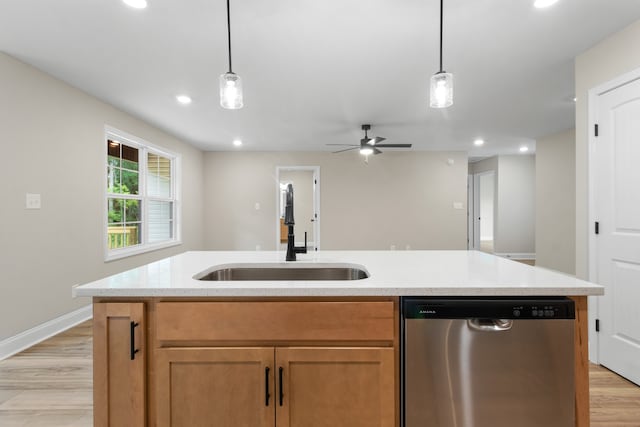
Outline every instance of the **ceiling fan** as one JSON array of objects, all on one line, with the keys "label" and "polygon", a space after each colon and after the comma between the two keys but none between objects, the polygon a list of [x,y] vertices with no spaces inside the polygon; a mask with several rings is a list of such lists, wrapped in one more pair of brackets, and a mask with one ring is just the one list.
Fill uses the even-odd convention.
[{"label": "ceiling fan", "polygon": [[370,124],[363,124],[361,127],[365,134],[363,139],[360,140],[360,144],[327,144],[325,145],[338,146],[346,146],[351,147],[332,152],[335,153],[339,153],[352,150],[359,149],[360,153],[366,156],[373,154],[376,155],[383,152],[378,148],[411,148],[413,144],[379,144],[387,139],[383,137],[368,137],[368,130],[370,130],[371,126]]}]

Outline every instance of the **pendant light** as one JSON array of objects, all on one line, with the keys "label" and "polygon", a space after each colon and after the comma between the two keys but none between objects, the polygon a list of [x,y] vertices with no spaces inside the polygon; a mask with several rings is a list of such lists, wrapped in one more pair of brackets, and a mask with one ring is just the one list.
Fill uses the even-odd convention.
[{"label": "pendant light", "polygon": [[438,72],[431,77],[430,88],[430,106],[433,108],[447,108],[453,104],[453,74],[443,71],[442,61],[443,41],[443,0],[440,0],[440,68]]},{"label": "pendant light", "polygon": [[229,71],[226,73],[221,75],[219,80],[220,90],[220,105],[226,109],[239,109],[243,107],[243,100],[242,81],[239,75],[233,73],[232,68],[231,40],[230,21],[230,13],[229,0],[226,1],[227,10],[228,47],[228,55]]}]

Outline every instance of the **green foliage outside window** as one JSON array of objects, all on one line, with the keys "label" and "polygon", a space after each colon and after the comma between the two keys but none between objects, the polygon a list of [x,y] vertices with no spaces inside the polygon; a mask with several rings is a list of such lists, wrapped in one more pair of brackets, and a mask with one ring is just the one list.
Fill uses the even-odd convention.
[{"label": "green foliage outside window", "polygon": [[[113,176],[108,187],[108,193],[113,194],[138,194],[139,180],[138,163],[115,157],[109,155],[108,162],[110,168],[110,172]],[[109,201],[108,220],[109,224],[136,221],[140,220],[139,207],[139,200],[110,198]]]}]

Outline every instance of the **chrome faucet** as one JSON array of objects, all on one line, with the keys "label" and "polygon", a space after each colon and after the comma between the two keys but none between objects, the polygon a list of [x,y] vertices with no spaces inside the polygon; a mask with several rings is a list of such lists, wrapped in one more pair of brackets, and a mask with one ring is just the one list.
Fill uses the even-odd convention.
[{"label": "chrome faucet", "polygon": [[294,215],[293,186],[290,182],[287,186],[286,194],[285,215],[284,225],[288,226],[287,246],[286,261],[296,261],[296,253],[307,253],[307,232],[305,232],[305,241],[303,247],[295,247],[294,224],[295,226]]}]

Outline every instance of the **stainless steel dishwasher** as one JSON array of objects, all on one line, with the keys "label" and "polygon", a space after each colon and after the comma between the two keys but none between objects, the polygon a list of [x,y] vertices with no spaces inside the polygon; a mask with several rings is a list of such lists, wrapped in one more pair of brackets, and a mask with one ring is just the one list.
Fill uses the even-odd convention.
[{"label": "stainless steel dishwasher", "polygon": [[573,427],[575,423],[574,382],[574,326],[575,310],[573,301],[567,298],[427,298],[404,297],[402,301],[403,423],[404,427],[483,427],[518,426]]}]

